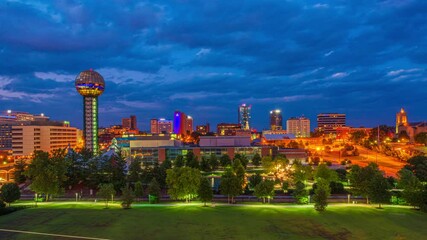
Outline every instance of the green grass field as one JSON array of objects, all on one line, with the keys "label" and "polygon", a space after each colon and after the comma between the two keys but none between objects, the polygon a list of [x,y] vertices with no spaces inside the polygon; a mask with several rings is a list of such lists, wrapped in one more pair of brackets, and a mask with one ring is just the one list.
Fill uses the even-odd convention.
[{"label": "green grass field", "polygon": [[[197,205],[161,206],[139,205],[129,210],[122,210],[116,205],[108,209],[103,209],[104,204],[81,203],[77,204],[56,202],[44,204],[38,207],[18,211],[8,215],[0,216],[0,229],[14,229],[47,233],[62,234],[111,239],[427,239],[427,214],[406,208],[386,207],[380,210],[373,207],[358,206],[332,205],[323,213],[317,213],[312,206],[277,205],[231,206],[202,207]],[[66,239],[63,238],[0,232],[0,239]]]}]

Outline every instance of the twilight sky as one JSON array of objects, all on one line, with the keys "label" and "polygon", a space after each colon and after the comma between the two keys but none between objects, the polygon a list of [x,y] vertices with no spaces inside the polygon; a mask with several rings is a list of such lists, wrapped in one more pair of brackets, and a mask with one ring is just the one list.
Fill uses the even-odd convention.
[{"label": "twilight sky", "polygon": [[252,104],[252,125],[259,130],[268,127],[268,112],[276,108],[282,109],[284,119],[303,114],[311,119],[313,128],[316,124],[316,114],[323,112],[347,113],[347,124],[355,126],[374,126],[379,123],[394,124],[395,114],[402,106],[407,109],[409,121],[427,120],[427,71],[427,1],[393,0],[351,0],[321,1],[307,0],[237,1],[223,0],[105,1],[39,1],[7,0],[0,3],[0,111],[10,109],[38,113],[42,112],[54,119],[71,121],[73,126],[82,127],[82,99],[74,89],[74,78],[80,71],[92,68],[100,73],[106,81],[106,90],[100,98],[100,126],[120,123],[121,118],[133,114],[137,115],[140,130],[149,130],[149,118],[161,117],[172,118],[174,110],[179,109],[192,116],[197,124],[237,121],[237,106],[242,103]]}]

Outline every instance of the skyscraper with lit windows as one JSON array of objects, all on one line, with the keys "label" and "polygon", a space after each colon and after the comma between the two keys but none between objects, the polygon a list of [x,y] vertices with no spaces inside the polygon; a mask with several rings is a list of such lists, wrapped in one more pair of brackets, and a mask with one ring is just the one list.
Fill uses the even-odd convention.
[{"label": "skyscraper with lit windows", "polygon": [[91,69],[83,71],[76,77],[75,81],[75,85],[76,89],[83,97],[83,116],[84,130],[83,132],[85,144],[85,148],[93,152],[93,154],[97,155],[99,150],[98,139],[98,98],[104,91],[105,87],[105,83],[103,77],[97,72]]},{"label": "skyscraper with lit windows", "polygon": [[275,109],[277,110],[270,111],[270,129],[273,130],[282,130],[283,128],[283,122],[282,117],[281,110]]},{"label": "skyscraper with lit windows", "polygon": [[251,106],[249,105],[243,104],[238,107],[238,123],[241,124],[242,129],[245,130],[250,130],[250,118],[251,118],[250,114],[251,110]]}]

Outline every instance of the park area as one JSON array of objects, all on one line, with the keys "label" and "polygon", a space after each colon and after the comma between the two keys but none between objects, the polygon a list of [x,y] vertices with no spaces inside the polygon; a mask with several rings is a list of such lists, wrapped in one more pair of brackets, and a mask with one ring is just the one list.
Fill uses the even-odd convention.
[{"label": "park area", "polygon": [[[321,213],[315,211],[312,205],[272,204],[231,205],[219,204],[215,206],[203,207],[201,203],[179,204],[135,204],[132,209],[123,210],[118,204],[110,205],[110,209],[104,209],[104,203],[77,202],[54,202],[38,204],[39,206],[17,211],[7,215],[0,216],[0,239],[79,239],[130,239],[338,239],[425,239],[427,235],[427,214],[405,207],[388,205],[381,209],[377,209],[371,205],[352,205],[342,204],[330,205],[326,211]],[[9,232],[6,230],[32,231],[32,234],[26,233]],[[38,235],[34,233],[53,234],[59,235]]]}]

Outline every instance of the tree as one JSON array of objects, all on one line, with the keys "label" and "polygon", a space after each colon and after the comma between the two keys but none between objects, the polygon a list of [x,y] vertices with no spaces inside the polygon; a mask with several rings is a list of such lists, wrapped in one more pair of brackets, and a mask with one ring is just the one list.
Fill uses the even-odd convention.
[{"label": "tree", "polygon": [[384,203],[389,203],[390,201],[390,191],[389,193],[390,186],[386,178],[381,174],[375,174],[370,181],[368,187],[368,195],[373,203],[377,203],[379,204],[378,208],[381,208],[381,204]]},{"label": "tree", "polygon": [[216,154],[211,154],[209,160],[209,164],[211,168],[212,172],[213,171],[217,170],[220,163],[219,162],[217,158]]},{"label": "tree", "polygon": [[337,174],[339,181],[345,182],[346,180],[347,182],[347,171],[344,169],[338,168],[340,169],[337,169],[335,170]]},{"label": "tree", "polygon": [[250,189],[254,189],[256,185],[257,185],[263,180],[260,174],[258,173],[252,175],[248,178],[249,184]]},{"label": "tree", "polygon": [[427,145],[427,132],[423,132],[416,134],[414,137],[415,142],[422,144]]},{"label": "tree", "polygon": [[25,173],[25,175],[31,178],[32,182],[30,185],[31,190],[37,193],[46,194],[46,201],[50,199],[51,195],[59,194],[63,192],[63,186],[66,179],[67,163],[64,159],[65,159],[65,150],[54,150],[50,156],[49,153],[41,151],[34,151],[34,157],[31,163]]},{"label": "tree", "polygon": [[66,178],[67,178],[65,185],[70,186],[83,183],[82,184],[89,185],[88,178],[89,174],[90,176],[89,166],[88,164],[92,156],[92,152],[83,149],[79,152],[75,152],[74,150],[69,150],[65,157],[65,160],[67,164]]},{"label": "tree", "polygon": [[133,190],[132,189],[128,184],[127,186],[122,188],[121,190],[122,194],[122,204],[121,204],[124,209],[126,209],[131,208],[131,204],[132,204],[135,198],[135,194]]},{"label": "tree", "polygon": [[166,180],[167,174],[166,172],[167,170],[172,168],[172,163],[169,159],[165,159],[160,165],[160,167],[156,168],[156,165],[154,169],[153,169],[155,173],[154,176],[158,182],[160,186],[160,188],[165,188],[166,186]]},{"label": "tree", "polygon": [[104,199],[105,203],[105,208],[108,208],[108,204],[110,200],[116,193],[115,188],[114,190],[114,185],[110,183],[106,183],[108,184],[101,184],[99,185],[99,189],[97,193],[97,196],[103,199]]},{"label": "tree", "polygon": [[196,197],[199,188],[201,175],[199,170],[194,168],[186,167],[180,168],[167,169],[167,175],[166,182],[169,187],[168,192],[172,199],[183,200],[187,202]]},{"label": "tree", "polygon": [[291,175],[294,184],[296,184],[298,182],[304,182],[311,178],[313,170],[312,170],[311,166],[305,165],[298,161],[295,161],[292,167],[293,172],[292,173],[292,177]]},{"label": "tree", "polygon": [[231,168],[227,168],[224,174],[222,175],[220,185],[220,190],[221,194],[226,195],[228,199],[228,203],[233,202],[234,202],[234,197],[239,195],[240,194],[242,190],[241,186],[241,182],[234,172],[233,172]]},{"label": "tree", "polygon": [[399,180],[397,185],[399,188],[403,190],[402,195],[402,196],[408,204],[414,207],[416,207],[420,209],[424,207],[427,203],[427,202],[424,196],[425,196],[425,189],[423,185],[416,177],[412,172],[404,168],[398,172],[398,174]]},{"label": "tree", "polygon": [[213,195],[213,193],[211,185],[208,179],[203,177],[202,178],[200,181],[200,184],[198,192],[199,197],[202,202],[204,202],[204,206],[206,206],[206,204],[208,201],[212,201]]},{"label": "tree", "polygon": [[199,162],[197,158],[192,151],[189,151],[186,156],[186,165],[187,167],[199,169],[200,167]]},{"label": "tree", "polygon": [[252,159],[252,164],[257,167],[260,166],[262,160],[260,155],[257,153],[256,153]]},{"label": "tree", "polygon": [[184,158],[182,155],[178,155],[175,160],[174,163],[174,167],[178,168],[179,167],[184,167],[185,163]]},{"label": "tree", "polygon": [[137,183],[136,181],[134,188],[135,188],[134,191],[135,195],[137,199],[138,200],[143,197],[144,193],[143,187],[141,182],[139,180]]},{"label": "tree", "polygon": [[265,203],[265,199],[267,198],[269,203],[271,198],[274,196],[274,181],[268,180],[263,180],[265,181],[261,181],[258,185],[255,186],[254,191],[254,195],[258,197],[263,199],[263,203]]},{"label": "tree", "polygon": [[16,183],[7,183],[2,186],[0,191],[1,191],[0,197],[2,201],[6,202],[10,206],[11,203],[14,202],[20,198],[21,194],[19,187]]},{"label": "tree", "polygon": [[113,184],[116,192],[119,192],[124,185],[125,187],[127,174],[126,167],[126,162],[123,157],[120,151],[116,152],[114,150],[110,150],[105,153],[99,156],[94,157],[89,161],[90,175],[89,173],[90,183],[91,186],[98,186],[103,183],[109,183]]},{"label": "tree", "polygon": [[246,172],[239,159],[236,159],[233,163],[233,170],[235,174],[239,181],[239,183],[241,187],[241,192],[246,186]]},{"label": "tree", "polygon": [[157,178],[153,178],[149,184],[148,187],[147,192],[148,190],[149,200],[151,204],[152,200],[150,199],[155,199],[153,200],[155,203],[159,202],[161,195],[161,189],[159,184],[156,179]]},{"label": "tree", "polygon": [[19,184],[22,183],[24,183],[26,181],[26,177],[24,174],[25,171],[27,167],[26,161],[21,159],[16,161],[15,160],[14,169],[14,181]]},{"label": "tree", "polygon": [[299,148],[299,144],[295,141],[294,142],[293,140],[289,142],[287,146],[287,148]]},{"label": "tree", "polygon": [[296,182],[294,191],[293,192],[293,196],[298,204],[307,204],[308,202],[308,192],[305,188],[305,184],[303,182],[299,181],[297,182]]},{"label": "tree", "polygon": [[416,156],[409,159],[408,158],[407,164],[404,168],[409,170],[414,173],[415,176],[422,182],[427,182],[427,157],[425,156]]},{"label": "tree", "polygon": [[230,157],[226,154],[223,154],[220,159],[220,165],[225,168],[226,167],[231,165],[231,161]]},{"label": "tree", "polygon": [[207,158],[206,157],[202,157],[200,164],[200,166],[201,170],[205,172],[209,172],[211,171],[211,167]]},{"label": "tree", "polygon": [[326,164],[319,164],[315,172],[314,177],[316,181],[319,181],[319,179],[322,179],[328,182],[328,186],[330,182],[333,182],[338,181],[338,176],[337,172],[327,167]]},{"label": "tree", "polygon": [[382,174],[378,167],[379,166],[374,163],[369,163],[369,165],[365,167],[361,167],[357,165],[353,165],[348,175],[348,179],[349,179],[351,185],[351,189],[349,190],[354,194],[352,195],[362,196],[367,198],[367,202],[368,204],[371,191],[370,193],[371,182],[375,175],[379,175],[382,176]]},{"label": "tree", "polygon": [[128,174],[127,179],[128,177],[128,182],[133,183],[135,183],[141,180],[141,176],[143,172],[142,167],[142,159],[139,157],[135,157],[131,162],[129,165],[128,170]]},{"label": "tree", "polygon": [[368,137],[367,136],[365,132],[366,131],[359,130],[354,132],[351,135],[350,140],[357,144],[360,144],[364,138]]},{"label": "tree", "polygon": [[327,200],[330,195],[331,189],[330,189],[328,181],[324,179],[320,178],[317,182],[317,187],[314,193],[313,200],[315,204],[314,206],[316,211],[324,211],[328,205]]},{"label": "tree", "polygon": [[249,161],[245,155],[242,155],[238,153],[236,154],[235,155],[233,159],[233,162],[237,160],[239,160],[242,166],[246,169],[247,165]]},{"label": "tree", "polygon": [[409,141],[410,139],[409,135],[408,134],[405,130],[401,131],[400,131],[398,135],[398,139],[400,140],[404,140]]}]

